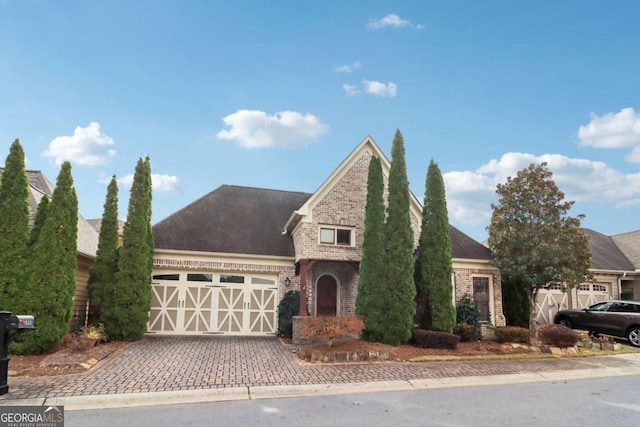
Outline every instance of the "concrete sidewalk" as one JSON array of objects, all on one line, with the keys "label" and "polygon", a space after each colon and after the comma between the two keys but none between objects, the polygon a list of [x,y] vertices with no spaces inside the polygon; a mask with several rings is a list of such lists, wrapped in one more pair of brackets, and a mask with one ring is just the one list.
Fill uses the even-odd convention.
[{"label": "concrete sidewalk", "polygon": [[159,337],[155,336],[130,344],[110,356],[86,373],[52,377],[9,378],[9,393],[0,397],[0,405],[64,405],[66,410],[234,400],[302,396],[388,390],[400,390],[542,381],[556,381],[622,375],[640,375],[640,354],[590,357],[480,361],[404,363],[393,362],[316,365],[299,363],[289,349],[276,338],[234,337]]}]

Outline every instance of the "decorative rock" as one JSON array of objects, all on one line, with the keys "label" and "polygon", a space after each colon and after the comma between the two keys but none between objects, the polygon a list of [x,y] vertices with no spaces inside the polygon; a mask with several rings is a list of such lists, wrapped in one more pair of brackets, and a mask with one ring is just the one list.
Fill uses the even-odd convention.
[{"label": "decorative rock", "polygon": [[614,343],[608,342],[604,342],[600,343],[601,350],[607,350],[611,351],[614,350]]},{"label": "decorative rock", "polygon": [[549,347],[549,350],[551,354],[556,356],[564,354],[561,348],[557,347]]},{"label": "decorative rock", "polygon": [[578,351],[577,347],[570,347],[563,349],[565,350],[565,354],[574,355],[575,355],[579,352]]}]

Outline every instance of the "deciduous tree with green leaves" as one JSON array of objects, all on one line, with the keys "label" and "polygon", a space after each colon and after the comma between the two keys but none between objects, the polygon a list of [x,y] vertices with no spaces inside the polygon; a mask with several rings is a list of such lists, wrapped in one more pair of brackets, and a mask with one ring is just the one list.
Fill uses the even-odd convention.
[{"label": "deciduous tree with green leaves", "polygon": [[583,215],[575,217],[569,216],[569,211],[575,202],[564,200],[565,195],[556,185],[546,163],[532,164],[518,172],[515,178],[508,177],[506,183],[497,185],[498,204],[492,204],[492,219],[489,228],[488,244],[493,253],[492,263],[513,280],[520,282],[525,287],[531,308],[529,320],[529,325],[532,335],[536,336],[536,301],[539,290],[548,283],[563,283],[571,287],[588,280],[591,276],[589,270],[591,263],[591,256],[586,235],[580,226]]},{"label": "deciduous tree with green leaves", "polygon": [[73,310],[73,299],[76,287],[75,272],[77,265],[77,239],[78,203],[71,173],[71,166],[69,162],[63,162],[42,227],[31,252],[29,280],[25,284],[26,298],[21,308],[27,313],[35,316],[37,326],[35,330],[16,336],[12,349],[16,354],[39,353],[51,349],[68,332]]},{"label": "deciduous tree with green leaves", "polygon": [[107,334],[113,338],[121,338],[127,340],[137,339],[145,333],[150,308],[151,292],[151,277],[153,258],[153,238],[151,234],[151,174],[149,158],[148,157],[137,162],[130,194],[127,219],[123,232],[123,237],[118,259],[118,268],[115,284],[105,289],[101,317],[104,323]]},{"label": "deciduous tree with green leaves", "polygon": [[391,154],[392,158],[389,175],[387,217],[384,229],[386,279],[385,283],[386,305],[384,330],[369,331],[376,340],[391,345],[397,345],[407,342],[411,336],[416,308],[415,303],[416,290],[414,280],[413,234],[410,216],[410,196],[406,168],[404,142],[401,132],[397,130],[393,139]]},{"label": "deciduous tree with green leaves", "polygon": [[[118,270],[118,241],[119,231],[118,208],[118,188],[116,178],[117,177],[113,176],[108,186],[100,228],[98,248],[96,255],[96,261],[89,271],[88,288],[92,314],[99,313],[106,287],[113,286],[116,281],[116,274]],[[101,319],[97,318],[100,323],[104,323]]]},{"label": "deciduous tree with green leaves", "polygon": [[356,314],[362,316],[365,326],[364,335],[368,338],[369,331],[378,331],[385,328],[384,316],[386,296],[385,289],[386,276],[384,261],[384,234],[385,212],[383,193],[384,193],[384,183],[381,163],[378,157],[373,156],[369,164],[367,186],[367,196],[365,209],[364,232],[362,247],[363,252],[360,266],[356,302]]},{"label": "deciduous tree with green leaves", "polygon": [[441,172],[437,164],[431,159],[428,169],[426,180],[426,184],[418,258],[418,264],[421,270],[416,283],[418,294],[418,320],[421,328],[439,331],[451,332],[455,324],[456,312],[453,303],[452,266],[451,244],[444,183]]},{"label": "deciduous tree with green leaves", "polygon": [[20,142],[16,139],[12,144],[0,180],[0,310],[14,311],[19,309],[15,304],[25,297],[21,295],[21,288],[25,280],[27,241],[29,231],[28,182],[25,169],[25,156]]}]

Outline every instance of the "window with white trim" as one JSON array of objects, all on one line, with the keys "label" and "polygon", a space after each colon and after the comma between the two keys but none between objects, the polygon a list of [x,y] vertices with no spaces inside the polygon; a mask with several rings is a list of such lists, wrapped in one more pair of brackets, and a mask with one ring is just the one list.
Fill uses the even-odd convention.
[{"label": "window with white trim", "polygon": [[321,226],[319,232],[319,240],[320,244],[330,245],[345,246],[353,246],[353,229],[349,228],[336,227],[328,226]]}]

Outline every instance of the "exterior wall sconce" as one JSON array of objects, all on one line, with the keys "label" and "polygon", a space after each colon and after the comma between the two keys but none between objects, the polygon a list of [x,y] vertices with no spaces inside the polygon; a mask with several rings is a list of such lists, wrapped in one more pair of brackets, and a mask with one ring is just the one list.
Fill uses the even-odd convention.
[{"label": "exterior wall sconce", "polygon": [[286,277],[285,281],[284,282],[286,288],[289,288],[291,285],[291,281],[289,277]]}]

